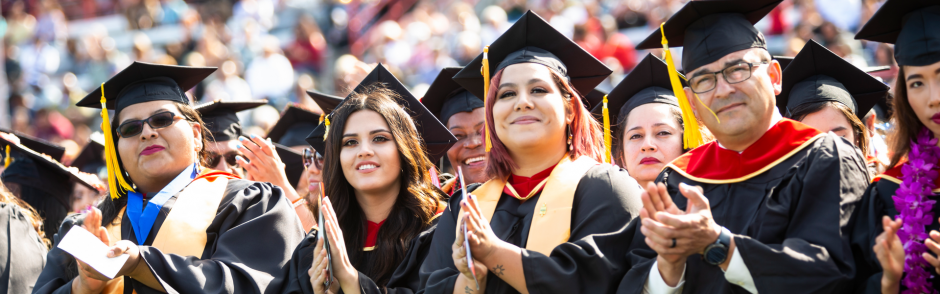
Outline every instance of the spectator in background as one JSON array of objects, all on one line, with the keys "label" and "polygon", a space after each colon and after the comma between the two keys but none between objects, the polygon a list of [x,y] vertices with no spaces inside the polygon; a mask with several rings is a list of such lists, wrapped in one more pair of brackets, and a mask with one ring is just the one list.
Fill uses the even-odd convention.
[{"label": "spectator in background", "polygon": [[55,0],[40,0],[39,2],[36,19],[35,36],[44,41],[63,45],[67,37],[67,20],[59,3]]},{"label": "spectator in background", "polygon": [[6,17],[7,25],[7,30],[5,36],[5,41],[9,44],[18,45],[30,39],[34,32],[36,25],[36,18],[32,15],[25,12],[25,3],[22,1],[14,1],[10,7]]},{"label": "spectator in background", "polygon": [[326,40],[319,27],[313,19],[306,15],[302,15],[295,28],[295,40],[285,49],[285,55],[291,62],[294,69],[300,72],[306,72],[316,74],[320,74],[326,47]]},{"label": "spectator in background", "polygon": [[498,6],[492,5],[485,8],[482,12],[482,24],[480,32],[480,36],[482,43],[487,45],[492,44],[492,42],[509,28],[511,24],[508,21],[508,17],[505,10]]},{"label": "spectator in background", "polygon": [[256,99],[260,99],[267,98],[276,104],[287,95],[293,85],[294,76],[294,72],[289,60],[282,54],[277,37],[268,35],[263,38],[263,55],[255,58],[248,67],[245,73],[245,79],[252,90],[252,96]]},{"label": "spectator in background", "polygon": [[[234,60],[230,59],[222,63],[220,70],[217,73],[218,78],[212,81],[207,85],[205,94],[210,101],[216,100],[227,101],[246,101],[252,99],[252,89],[246,81],[239,76],[238,66]],[[240,117],[241,121],[246,118]]]}]

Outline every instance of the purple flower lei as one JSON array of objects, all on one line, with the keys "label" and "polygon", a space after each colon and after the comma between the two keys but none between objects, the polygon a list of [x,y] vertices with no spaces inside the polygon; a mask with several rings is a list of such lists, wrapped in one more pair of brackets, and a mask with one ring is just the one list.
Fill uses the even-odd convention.
[{"label": "purple flower lei", "polygon": [[937,186],[933,183],[938,176],[938,160],[940,160],[940,147],[936,146],[938,141],[925,126],[912,142],[908,160],[902,167],[902,181],[893,198],[895,206],[903,223],[897,234],[904,247],[905,255],[904,269],[905,275],[902,281],[902,285],[907,288],[903,294],[938,293],[927,281],[933,276],[924,268],[929,265],[921,255],[927,251],[924,241],[929,237],[925,227],[932,223],[934,217],[932,207],[936,200],[928,200],[934,197],[932,190]]}]

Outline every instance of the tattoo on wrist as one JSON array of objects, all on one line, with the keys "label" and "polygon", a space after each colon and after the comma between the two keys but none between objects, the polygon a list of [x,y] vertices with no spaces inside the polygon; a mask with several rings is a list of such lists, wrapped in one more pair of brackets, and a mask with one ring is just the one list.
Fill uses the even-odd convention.
[{"label": "tattoo on wrist", "polygon": [[504,268],[502,265],[498,265],[492,269],[492,271],[495,275],[499,277],[504,275]]},{"label": "tattoo on wrist", "polygon": [[465,293],[468,294],[473,294],[474,292],[474,290],[468,286],[466,286],[465,289]]}]

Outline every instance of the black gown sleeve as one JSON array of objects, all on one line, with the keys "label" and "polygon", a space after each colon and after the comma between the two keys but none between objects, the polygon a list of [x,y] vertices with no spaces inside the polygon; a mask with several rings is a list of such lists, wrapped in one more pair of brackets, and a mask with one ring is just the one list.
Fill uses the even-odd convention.
[{"label": "black gown sleeve", "polygon": [[317,234],[318,228],[313,228],[306,236],[293,252],[289,264],[289,270],[281,293],[286,294],[313,294],[314,292],[310,281],[310,277],[307,271],[311,268],[313,261],[313,251],[318,239]]},{"label": "black gown sleeve", "polygon": [[31,291],[36,280],[44,267],[47,248],[32,224],[26,217],[24,209],[14,204],[0,202],[0,293],[27,293]]},{"label": "black gown sleeve", "polygon": [[[642,205],[640,198],[641,190],[636,181],[627,175],[626,171],[607,165],[600,165],[589,170],[578,185],[572,209],[571,235],[568,242],[556,246],[548,256],[540,253],[523,249],[522,254],[523,269],[529,293],[607,293],[612,291],[627,270],[624,257],[636,229],[635,220]],[[455,237],[455,227],[458,211],[447,210],[432,241],[432,249],[421,270],[421,277],[428,293],[453,293],[453,287],[459,275],[451,257],[451,247]],[[459,207],[460,197],[451,197],[451,207]]]},{"label": "black gown sleeve", "polygon": [[280,188],[271,184],[241,180],[230,180],[224,197],[215,218],[207,230],[208,245],[200,259],[163,253],[155,247],[140,246],[142,259],[165,289],[183,293],[273,293],[278,292],[287,275],[291,252],[302,241],[303,229],[292,207]]},{"label": "black gown sleeve", "polygon": [[[875,243],[875,238],[883,232],[881,217],[885,215],[895,216],[897,212],[889,213],[882,197],[894,195],[894,190],[898,188],[896,184],[881,180],[870,185],[857,211],[851,237],[851,243],[857,266],[857,271],[854,285],[859,293],[881,293],[880,287],[882,272],[880,264],[873,250]],[[894,211],[893,205],[889,205],[890,210]],[[895,186],[891,189],[885,186]]]},{"label": "black gown sleeve", "polygon": [[68,233],[70,229],[77,226],[81,226],[84,219],[85,214],[73,214],[65,218],[56,233],[50,238],[53,242],[52,249],[48,251],[46,259],[46,265],[40,274],[36,281],[32,292],[33,294],[62,293],[71,293],[71,287],[72,281],[77,275],[77,264],[71,255],[57,247],[62,238]]}]

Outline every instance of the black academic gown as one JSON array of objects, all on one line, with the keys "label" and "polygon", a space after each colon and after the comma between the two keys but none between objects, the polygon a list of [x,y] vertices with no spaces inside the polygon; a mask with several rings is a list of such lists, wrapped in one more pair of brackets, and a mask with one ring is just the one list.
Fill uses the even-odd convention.
[{"label": "black academic gown", "polygon": [[[570,237],[567,242],[555,247],[549,257],[536,251],[522,250],[522,262],[528,293],[612,293],[626,269],[624,259],[634,230],[639,231],[634,220],[642,206],[639,184],[623,170],[607,165],[599,165],[590,169],[581,179],[575,191],[571,213]],[[451,247],[454,242],[462,192],[457,191],[451,199],[447,209],[442,216],[431,245],[431,251],[421,268],[421,284],[425,286],[424,293],[445,294],[454,293],[454,286],[460,274],[453,262]],[[529,229],[541,192],[524,202],[504,193],[499,200],[489,224],[498,238],[524,249],[530,233]],[[520,293],[508,284],[490,272],[486,279],[486,293]],[[471,191],[478,186],[467,187]]]},{"label": "black academic gown", "polygon": [[[867,169],[863,155],[847,141],[830,133],[824,134],[809,145],[776,164],[752,167],[757,172],[761,167],[772,166],[768,169],[747,180],[728,184],[710,184],[693,180],[677,171],[674,160],[661,174],[656,181],[666,183],[668,192],[679,209],[686,210],[688,200],[677,191],[679,183],[701,186],[709,202],[714,221],[734,233],[734,241],[759,293],[838,293],[845,291],[854,275],[855,269],[848,238],[850,216],[864,192],[868,179]],[[720,267],[707,264],[699,254],[688,257],[683,293],[749,293],[742,287],[729,283]],[[642,293],[657,254],[642,242],[635,242],[637,249],[630,252],[632,268],[623,279],[617,293]],[[762,154],[780,153],[774,146],[780,146],[795,134],[772,129],[750,147]],[[727,159],[710,158],[727,166],[740,164]],[[806,133],[805,125],[800,124],[799,128]],[[708,169],[718,169],[717,164]]]},{"label": "black academic gown", "polygon": [[[359,270],[359,278],[360,292],[366,294],[405,294],[416,293],[421,287],[418,275],[419,268],[430,250],[431,238],[436,230],[438,218],[435,218],[430,225],[415,238],[411,242],[403,260],[392,274],[386,286],[381,286],[365,273]],[[280,293],[289,294],[314,294],[308,271],[312,267],[314,249],[317,242],[317,229],[312,229],[303,241],[294,251],[289,265],[290,271],[284,288]],[[363,269],[367,268],[375,257],[374,252],[362,252],[361,261],[353,267]]]},{"label": "black academic gown", "polygon": [[9,203],[0,203],[0,294],[28,293],[32,291],[33,285],[46,263],[47,248],[32,225],[25,216],[23,208]]},{"label": "black academic gown", "polygon": [[[875,238],[883,232],[882,217],[886,215],[895,220],[898,214],[892,197],[899,187],[901,175],[899,166],[880,175],[869,186],[858,210],[852,234],[852,248],[855,253],[858,272],[854,285],[858,287],[858,293],[880,293],[882,270],[873,248],[875,244]],[[925,232],[929,232],[933,230],[940,230],[940,224],[937,219],[940,215],[940,200],[933,205],[934,217]],[[932,281],[933,289],[940,289],[940,278],[934,277]],[[935,269],[929,265],[926,269],[928,273],[936,273]],[[940,193],[934,193],[935,197]]]},{"label": "black academic gown", "polygon": [[[302,241],[303,231],[295,212],[281,190],[271,184],[237,179],[230,179],[216,216],[207,229],[207,241],[204,252],[199,259],[160,252],[158,248],[150,247],[178,196],[173,196],[164,204],[144,245],[139,247],[143,260],[168,291],[180,293],[276,293],[282,285],[287,273],[291,250]],[[78,275],[74,257],[55,247],[48,255],[49,264],[40,275],[33,293],[70,293],[72,280]],[[124,277],[124,293],[161,293],[130,278]],[[67,218],[54,240],[56,245],[73,226],[80,226],[84,215],[74,215]],[[121,226],[122,239],[136,243],[134,232],[130,225]],[[127,214],[122,219],[122,224],[130,224]]]}]

